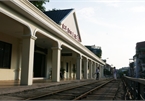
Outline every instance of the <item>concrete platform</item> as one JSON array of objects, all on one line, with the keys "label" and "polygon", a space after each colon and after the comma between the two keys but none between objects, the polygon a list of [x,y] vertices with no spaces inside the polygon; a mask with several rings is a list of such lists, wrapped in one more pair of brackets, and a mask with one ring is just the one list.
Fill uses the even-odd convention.
[{"label": "concrete platform", "polygon": [[20,81],[18,80],[14,80],[4,81],[0,81],[0,95],[10,93],[18,92],[26,90],[34,89],[44,87],[56,85],[67,83],[73,82],[76,81],[82,81],[85,79],[79,80],[62,80],[59,82],[52,82],[51,80],[41,79],[37,79],[33,80],[33,85],[28,86],[20,85]]}]

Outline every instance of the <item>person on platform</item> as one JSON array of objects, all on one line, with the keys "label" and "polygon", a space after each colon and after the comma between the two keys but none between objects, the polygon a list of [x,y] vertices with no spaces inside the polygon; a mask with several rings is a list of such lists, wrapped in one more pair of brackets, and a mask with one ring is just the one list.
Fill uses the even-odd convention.
[{"label": "person on platform", "polygon": [[116,73],[116,67],[114,67],[113,70],[113,75],[115,80],[117,80]]},{"label": "person on platform", "polygon": [[99,78],[99,73],[100,71],[99,66],[96,70],[96,80],[100,79]]}]

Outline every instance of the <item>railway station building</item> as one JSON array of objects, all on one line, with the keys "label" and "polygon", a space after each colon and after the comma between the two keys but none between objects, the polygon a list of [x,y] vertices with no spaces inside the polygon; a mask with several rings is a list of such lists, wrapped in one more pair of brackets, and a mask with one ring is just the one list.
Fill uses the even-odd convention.
[{"label": "railway station building", "polygon": [[[79,80],[84,79],[92,79],[94,78],[93,74],[96,72],[96,67],[100,66],[100,77],[104,77],[103,72],[104,66],[105,68],[105,63],[87,48],[81,44],[81,35],[77,21],[76,14],[74,9],[61,10],[50,12],[42,12],[27,0],[13,0],[9,1],[0,1],[0,80],[20,80],[21,85],[33,85],[33,79],[50,79],[55,82],[59,82],[61,78],[60,77],[60,73],[64,71],[64,79],[75,79]],[[55,16],[56,18],[51,17]]]}]

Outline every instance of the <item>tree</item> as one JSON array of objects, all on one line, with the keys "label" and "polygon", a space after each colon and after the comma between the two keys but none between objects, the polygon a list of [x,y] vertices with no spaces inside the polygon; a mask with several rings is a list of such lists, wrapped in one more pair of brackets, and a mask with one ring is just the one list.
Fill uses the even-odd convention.
[{"label": "tree", "polygon": [[45,11],[45,6],[44,8],[43,4],[47,4],[45,3],[50,1],[48,0],[29,0],[32,4],[36,6],[37,8],[43,12]]}]

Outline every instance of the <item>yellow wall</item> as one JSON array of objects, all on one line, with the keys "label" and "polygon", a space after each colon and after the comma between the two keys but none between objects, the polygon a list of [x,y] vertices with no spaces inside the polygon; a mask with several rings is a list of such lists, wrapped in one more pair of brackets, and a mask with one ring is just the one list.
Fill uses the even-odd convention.
[{"label": "yellow wall", "polygon": [[18,62],[19,50],[18,51],[19,47],[19,39],[15,37],[11,36],[7,34],[1,33],[0,31],[0,41],[7,42],[7,43],[11,43],[12,45],[11,61],[11,64],[10,69],[6,69],[0,68],[0,80],[14,80],[18,78],[17,72],[18,64],[19,66]]},{"label": "yellow wall", "polygon": [[[64,56],[60,58],[62,59],[61,60],[63,64],[62,66],[65,70],[64,78],[67,79],[72,79],[76,78],[72,76],[76,76],[76,72],[74,75],[73,72],[73,64],[77,65],[76,64],[76,60],[74,59],[72,58],[74,57],[69,57],[65,56],[67,57]],[[68,72],[66,72],[66,63],[68,63]]]}]

